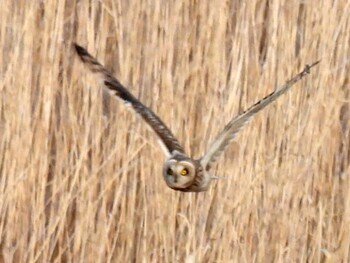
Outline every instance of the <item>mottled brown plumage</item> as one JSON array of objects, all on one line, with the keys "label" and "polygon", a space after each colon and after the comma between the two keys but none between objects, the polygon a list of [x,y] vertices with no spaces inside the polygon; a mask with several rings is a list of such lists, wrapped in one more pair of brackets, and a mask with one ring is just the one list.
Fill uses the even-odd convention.
[{"label": "mottled brown plumage", "polygon": [[204,156],[200,160],[195,160],[187,156],[178,141],[167,126],[164,123],[153,111],[144,105],[127,90],[121,83],[81,46],[74,44],[77,53],[84,64],[86,64],[91,71],[99,75],[103,81],[104,87],[110,94],[118,97],[126,103],[131,104],[132,108],[144,119],[158,136],[160,140],[164,145],[170,157],[165,161],[163,169],[163,176],[168,186],[173,189],[185,192],[198,192],[205,191],[209,188],[211,180],[217,178],[209,173],[210,165],[216,161],[240,130],[254,115],[287,91],[297,82],[310,72],[311,68],[319,63],[319,61],[306,66],[304,70],[290,80],[284,85],[267,96],[255,104],[247,110],[233,119],[227,124],[208,149]]}]

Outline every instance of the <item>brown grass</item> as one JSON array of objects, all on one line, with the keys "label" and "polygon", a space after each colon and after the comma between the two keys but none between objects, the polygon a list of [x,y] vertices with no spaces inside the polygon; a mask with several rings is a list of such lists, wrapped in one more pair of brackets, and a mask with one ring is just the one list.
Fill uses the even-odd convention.
[{"label": "brown grass", "polygon": [[[349,140],[350,136],[349,111],[350,5],[348,1],[258,1],[156,1],[152,0],[138,1],[44,1],[0,1],[0,129],[0,262],[322,262],[349,262],[350,230]],[[231,118],[267,94],[303,68],[305,64],[322,58],[322,63],[304,80],[258,116],[247,126],[214,168],[215,173],[228,179],[216,181],[208,192],[196,194],[176,192],[166,187],[162,177],[162,164],[164,157],[153,135],[138,118],[118,101],[109,100],[110,115],[104,119],[101,92],[97,83],[76,57],[71,46],[73,40],[84,46],[111,70],[139,98],[161,116],[178,137],[190,155],[198,158],[221,129]]]}]

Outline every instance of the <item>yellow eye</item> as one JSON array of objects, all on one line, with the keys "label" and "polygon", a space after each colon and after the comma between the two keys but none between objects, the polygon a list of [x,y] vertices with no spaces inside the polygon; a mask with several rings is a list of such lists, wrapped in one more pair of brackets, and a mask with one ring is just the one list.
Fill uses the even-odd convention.
[{"label": "yellow eye", "polygon": [[188,169],[184,168],[180,173],[182,176],[183,174],[183,176],[188,174]]}]

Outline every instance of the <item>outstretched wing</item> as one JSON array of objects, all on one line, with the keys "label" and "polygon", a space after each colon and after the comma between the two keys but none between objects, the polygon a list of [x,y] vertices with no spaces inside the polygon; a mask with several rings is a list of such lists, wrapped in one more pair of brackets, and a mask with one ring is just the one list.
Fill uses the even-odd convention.
[{"label": "outstretched wing", "polygon": [[161,141],[164,145],[169,154],[174,153],[172,152],[177,151],[183,153],[185,152],[175,137],[169,129],[159,117],[150,109],[144,105],[133,95],[107,70],[93,57],[89,54],[87,50],[80,46],[76,44],[74,44],[76,51],[83,63],[85,63],[92,72],[98,74],[102,78],[104,85],[108,92],[122,99],[126,103],[131,104],[132,108],[147,122],[152,129],[159,137]]},{"label": "outstretched wing", "polygon": [[305,75],[309,74],[311,68],[319,63],[321,61],[318,61],[310,65],[306,65],[305,69],[293,78],[286,82],[286,84],[276,90],[252,106],[247,110],[238,116],[234,118],[228,123],[220,134],[219,134],[200,161],[203,167],[207,168],[211,163],[215,162],[220,155],[226,148],[235,137],[242,127],[257,113],[264,108],[269,104],[274,101],[288,90],[297,82],[302,79]]}]

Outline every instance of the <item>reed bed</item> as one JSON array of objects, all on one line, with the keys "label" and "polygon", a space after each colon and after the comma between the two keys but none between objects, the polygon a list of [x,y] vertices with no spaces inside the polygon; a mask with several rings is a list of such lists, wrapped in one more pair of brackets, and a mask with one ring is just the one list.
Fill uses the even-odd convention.
[{"label": "reed bed", "polygon": [[[345,262],[349,262],[350,231],[350,108],[349,64],[350,52],[350,5],[348,1],[269,1],[265,0],[237,1],[156,1],[152,0],[46,1],[0,1],[0,262]],[[98,82],[79,61],[72,47],[74,41],[84,46],[104,64],[139,98],[162,118],[178,137],[189,155],[199,158],[228,121],[303,69],[304,65],[321,59],[321,64],[289,92],[262,112],[241,131],[239,136],[213,168],[214,173],[227,179],[215,181],[210,190],[203,193],[180,193],[168,188],[162,178],[162,164],[165,159],[155,137],[138,117],[121,103],[103,94]]]}]

